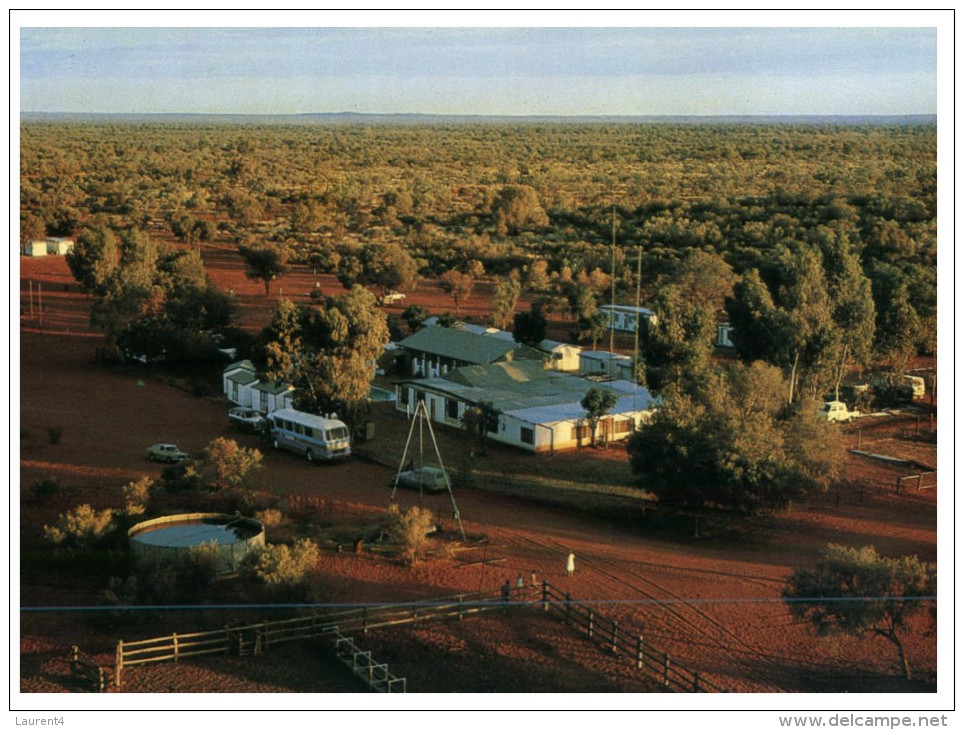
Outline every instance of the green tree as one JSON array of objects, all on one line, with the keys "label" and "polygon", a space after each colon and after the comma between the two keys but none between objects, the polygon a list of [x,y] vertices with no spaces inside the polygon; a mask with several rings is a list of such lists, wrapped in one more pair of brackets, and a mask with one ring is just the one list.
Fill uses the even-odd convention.
[{"label": "green tree", "polygon": [[582,343],[589,341],[593,350],[595,350],[599,341],[606,336],[609,331],[610,325],[610,317],[604,312],[597,311],[586,317],[580,317],[575,326],[570,333],[576,341]]},{"label": "green tree", "polygon": [[535,189],[526,185],[506,185],[497,195],[492,204],[492,214],[498,235],[516,234],[521,230],[546,227],[549,220]]},{"label": "green tree", "polygon": [[245,274],[249,279],[262,281],[267,297],[270,293],[271,282],[288,271],[287,254],[283,249],[264,245],[241,245],[238,249],[245,266]]},{"label": "green tree", "polygon": [[498,431],[500,412],[491,402],[483,401],[464,411],[462,419],[462,425],[465,430],[475,435],[480,454],[487,455],[488,433]]},{"label": "green tree", "polygon": [[423,305],[417,304],[413,304],[406,307],[401,316],[406,323],[412,334],[420,329],[424,320],[429,317],[429,311]]},{"label": "green tree", "polygon": [[874,342],[876,313],[870,280],[864,273],[859,260],[848,238],[842,235],[832,235],[823,245],[824,265],[827,275],[828,293],[830,297],[834,327],[830,332],[833,340],[829,347],[830,355],[829,361],[830,377],[835,395],[835,399],[839,400],[839,387],[851,363],[855,361],[865,365],[869,362]]},{"label": "green tree", "polygon": [[757,361],[749,366],[736,364],[722,371],[717,380],[700,391],[685,393],[671,386],[662,393],[663,402],[649,423],[631,436],[628,446],[632,471],[638,476],[641,486],[658,497],[660,503],[677,508],[723,507],[755,512],[786,505],[789,500],[802,498],[838,477],[843,458],[839,437],[830,424],[819,422],[814,411],[791,412],[782,405],[786,384],[778,368]]},{"label": "green tree", "polygon": [[500,277],[497,281],[493,293],[491,314],[493,325],[497,328],[505,330],[509,327],[513,320],[516,306],[521,295],[521,284],[516,271],[507,277]]},{"label": "green tree", "polygon": [[470,297],[474,287],[474,278],[469,274],[452,269],[443,273],[439,278],[439,284],[441,289],[451,297],[456,307],[456,316],[460,317],[460,307],[462,302]]},{"label": "green tree", "polygon": [[252,473],[261,468],[262,454],[258,449],[241,447],[234,439],[219,437],[210,442],[203,452],[201,457],[189,467],[188,476],[196,477],[202,484],[214,489],[234,488],[242,486]]},{"label": "green tree", "polygon": [[616,393],[610,390],[601,388],[590,388],[579,402],[586,413],[586,418],[589,423],[592,436],[592,444],[594,448],[597,442],[596,433],[600,420],[611,411],[618,401]]},{"label": "green tree", "polygon": [[298,408],[312,413],[347,412],[349,421],[354,417],[354,412],[368,397],[377,362],[389,338],[386,315],[378,308],[374,294],[357,284],[350,292],[339,298],[327,297],[322,306],[308,307],[281,300],[270,325],[264,332],[265,376],[270,380],[287,382],[295,387],[295,403]]},{"label": "green tree", "polygon": [[533,303],[528,311],[518,312],[513,319],[513,337],[515,341],[532,346],[538,345],[546,336],[547,320],[539,304]]},{"label": "green tree", "polygon": [[698,390],[705,386],[709,374],[716,329],[715,313],[711,308],[698,306],[692,300],[685,297],[679,286],[670,284],[661,288],[654,302],[654,317],[642,333],[641,346],[644,353],[646,384],[658,393],[671,385],[686,392]]},{"label": "green tree", "polygon": [[107,283],[119,264],[119,252],[116,237],[110,229],[105,227],[84,228],[79,235],[74,245],[65,257],[67,263],[74,278],[86,293],[95,295],[103,293]]},{"label": "green tree", "polygon": [[921,562],[916,556],[889,558],[880,556],[872,546],[856,549],[828,543],[814,567],[797,569],[789,578],[783,596],[791,613],[795,618],[809,622],[818,634],[827,634],[837,632],[855,635],[870,634],[885,638],[897,648],[903,677],[911,679],[911,671],[900,634],[909,631],[908,620],[936,599],[936,564]]}]

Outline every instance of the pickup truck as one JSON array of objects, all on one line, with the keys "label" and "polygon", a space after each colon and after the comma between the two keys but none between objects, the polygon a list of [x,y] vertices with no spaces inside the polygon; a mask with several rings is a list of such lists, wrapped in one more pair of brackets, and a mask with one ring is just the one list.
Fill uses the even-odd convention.
[{"label": "pickup truck", "polygon": [[850,411],[845,403],[840,401],[829,401],[824,403],[819,413],[820,417],[831,423],[836,422],[849,422],[860,416],[859,411]]}]

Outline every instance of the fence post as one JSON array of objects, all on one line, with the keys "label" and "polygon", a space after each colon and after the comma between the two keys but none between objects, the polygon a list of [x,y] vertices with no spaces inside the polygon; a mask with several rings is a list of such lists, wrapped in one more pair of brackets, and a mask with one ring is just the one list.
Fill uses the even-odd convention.
[{"label": "fence post", "polygon": [[663,682],[664,686],[669,686],[669,673],[671,662],[670,658],[668,653],[664,652],[664,671]]},{"label": "fence post", "polygon": [[413,603],[412,606],[412,623],[413,629],[417,624],[417,604]]},{"label": "fence post", "polygon": [[618,626],[617,621],[613,620],[612,625],[612,636],[611,651],[613,654],[617,653],[617,642]]},{"label": "fence post", "polygon": [[638,671],[643,669],[643,646],[642,648],[643,640],[641,635],[637,636],[636,651],[636,663]]},{"label": "fence post", "polygon": [[363,606],[363,634],[368,634],[368,606]]},{"label": "fence post", "polygon": [[463,595],[460,593],[458,596],[459,605],[458,610],[458,620],[461,621],[463,620]]},{"label": "fence post", "polygon": [[545,580],[543,580],[542,585],[542,595],[543,611],[548,613],[549,607],[549,601],[548,582]]},{"label": "fence post", "polygon": [[79,657],[79,647],[76,645],[72,645],[71,650],[71,666],[72,670],[76,670],[78,665]]},{"label": "fence post", "polygon": [[118,640],[115,653],[115,687],[121,687],[121,679],[123,663],[123,640]]},{"label": "fence post", "polygon": [[172,636],[173,642],[174,658],[175,664],[178,660],[178,641],[177,634],[173,632]]},{"label": "fence post", "polygon": [[699,684],[699,670],[693,672],[693,691],[697,693],[700,689]]},{"label": "fence post", "polygon": [[594,613],[591,607],[588,611],[588,620],[587,625],[588,635],[591,639],[593,637],[594,629]]},{"label": "fence post", "polygon": [[919,493],[921,490],[921,485],[922,475],[918,475],[917,478],[917,492]]}]

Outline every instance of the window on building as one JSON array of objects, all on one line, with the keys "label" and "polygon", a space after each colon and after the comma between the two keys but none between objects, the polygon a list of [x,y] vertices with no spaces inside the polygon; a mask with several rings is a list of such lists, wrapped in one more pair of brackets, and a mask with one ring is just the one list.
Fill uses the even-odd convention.
[{"label": "window on building", "polygon": [[634,430],[634,421],[631,419],[627,419],[614,422],[614,434],[620,434],[630,432]]},{"label": "window on building", "polygon": [[236,401],[238,400],[239,392],[239,386],[237,382],[232,381],[232,399]]},{"label": "window on building", "polygon": [[267,393],[262,392],[260,395],[260,409],[263,413],[268,411],[268,400]]},{"label": "window on building", "polygon": [[573,426],[571,432],[571,440],[576,441],[580,441],[587,439],[591,436],[591,431],[588,425],[580,425],[576,426]]},{"label": "window on building", "polygon": [[534,442],[534,428],[525,427],[523,426],[520,430],[520,441],[523,443],[532,445]]},{"label": "window on building", "polygon": [[458,419],[458,400],[449,398],[446,401],[446,416],[451,419]]},{"label": "window on building", "polygon": [[402,386],[399,390],[400,401],[401,405],[408,405],[410,401],[410,388]]}]

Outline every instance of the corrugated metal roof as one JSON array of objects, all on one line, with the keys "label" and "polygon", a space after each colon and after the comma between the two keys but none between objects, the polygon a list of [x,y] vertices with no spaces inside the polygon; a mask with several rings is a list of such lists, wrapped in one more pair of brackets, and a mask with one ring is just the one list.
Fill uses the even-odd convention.
[{"label": "corrugated metal roof", "polygon": [[294,390],[293,386],[286,383],[270,382],[272,383],[260,383],[254,386],[253,389],[259,391],[275,395],[283,393],[289,390]]},{"label": "corrugated metal roof", "polygon": [[240,369],[227,375],[226,379],[232,382],[238,383],[240,385],[247,385],[258,380],[258,378],[255,373],[245,369]]},{"label": "corrugated metal roof", "polygon": [[446,357],[475,364],[488,364],[496,361],[518,347],[516,343],[493,337],[486,337],[456,329],[437,327],[424,327],[398,343],[401,347],[419,352]]},{"label": "corrugated metal roof", "polygon": [[458,368],[443,377],[406,381],[412,385],[455,397],[470,403],[489,402],[498,410],[527,422],[546,423],[583,418],[586,410],[579,403],[591,387],[612,390],[617,394],[617,404],[611,413],[616,414],[646,410],[654,405],[654,399],[645,388],[626,381],[618,381],[604,385],[558,371],[544,369],[536,362],[515,362]]}]

